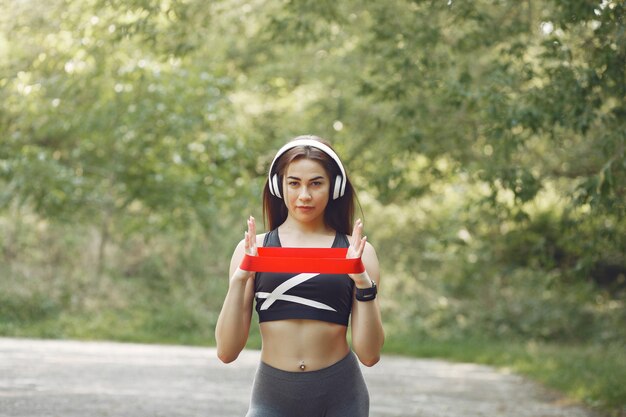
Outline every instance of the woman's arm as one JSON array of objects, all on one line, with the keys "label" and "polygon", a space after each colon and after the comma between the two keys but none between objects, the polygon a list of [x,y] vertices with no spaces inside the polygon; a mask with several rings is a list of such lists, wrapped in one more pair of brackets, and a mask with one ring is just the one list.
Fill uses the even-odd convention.
[{"label": "woman's arm", "polygon": [[237,246],[231,259],[230,270],[229,288],[219,315],[215,331],[215,336],[217,347],[217,356],[223,363],[233,362],[244,348],[248,338],[251,321],[254,292],[254,273],[241,270],[239,266],[244,254],[256,255],[257,249],[254,218],[248,219],[248,229],[243,240]]},{"label": "woman's arm", "polygon": [[[351,325],[352,345],[354,351],[362,363],[367,366],[374,366],[379,360],[382,347],[384,343],[384,335],[378,297],[371,301],[359,301],[355,298],[353,302]],[[352,238],[351,250],[353,254],[360,255],[366,271],[361,274],[350,274],[357,288],[370,288],[373,281],[379,288],[380,280],[380,273],[379,264],[375,249],[367,242],[365,237],[361,238],[363,224],[358,220]]]}]

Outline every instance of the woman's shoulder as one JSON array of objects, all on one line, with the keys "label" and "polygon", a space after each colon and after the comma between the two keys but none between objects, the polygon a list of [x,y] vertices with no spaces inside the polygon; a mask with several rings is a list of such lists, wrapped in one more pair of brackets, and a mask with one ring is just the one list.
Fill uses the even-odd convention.
[{"label": "woman's shoulder", "polygon": [[264,233],[260,234],[257,234],[256,237],[257,247],[263,247],[265,243],[266,236],[270,235],[268,234],[270,233]]},{"label": "woman's shoulder", "polygon": [[269,235],[269,231],[268,233],[264,233],[258,234],[256,236],[256,243],[257,247],[263,247],[265,243],[266,239]]},{"label": "woman's shoulder", "polygon": [[365,247],[364,249],[363,256],[370,256],[377,257],[375,248],[374,247],[370,242],[366,241]]},{"label": "woman's shoulder", "polygon": [[[375,249],[373,245],[368,241],[366,241],[366,242],[362,257],[364,260],[367,259],[372,259],[377,261],[377,254]],[[349,245],[352,240],[352,235],[346,234],[344,235]]]}]

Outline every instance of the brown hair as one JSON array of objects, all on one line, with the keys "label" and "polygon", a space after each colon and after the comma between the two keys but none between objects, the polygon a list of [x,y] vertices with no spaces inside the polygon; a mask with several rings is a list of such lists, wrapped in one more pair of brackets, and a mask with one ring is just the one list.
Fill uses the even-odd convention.
[{"label": "brown hair", "polygon": [[[325,224],[339,233],[350,234],[354,219],[355,201],[355,192],[350,180],[346,178],[345,194],[334,201],[329,194],[329,201],[324,213]],[[282,179],[285,172],[290,163],[296,160],[304,158],[318,162],[323,166],[331,181],[331,191],[333,187],[336,176],[341,174],[340,168],[332,158],[320,149],[306,145],[291,148],[279,157],[274,164],[274,172],[278,173],[279,179],[279,187],[282,187]],[[267,180],[263,191],[263,213],[266,229],[269,225],[269,230],[274,230],[286,220],[288,211],[284,201],[270,193],[269,186],[269,180]],[[311,139],[316,140],[330,147],[329,143],[319,137],[306,135],[294,138],[293,140],[304,139]]]}]

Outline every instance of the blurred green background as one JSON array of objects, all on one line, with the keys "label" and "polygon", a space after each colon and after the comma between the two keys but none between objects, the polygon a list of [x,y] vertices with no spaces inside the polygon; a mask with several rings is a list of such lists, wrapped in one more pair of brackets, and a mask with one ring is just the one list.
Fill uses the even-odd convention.
[{"label": "blurred green background", "polygon": [[[49,0],[0,0],[0,334],[7,336],[95,339],[209,345],[227,285],[227,268],[233,248],[242,237],[247,215],[261,219],[261,194],[267,168],[277,148],[295,135],[313,133],[329,139],[341,156],[357,189],[368,238],[377,249],[382,267],[381,303],[387,338],[385,352],[489,363],[524,373],[612,416],[626,416],[626,157],[626,7],[621,0],[391,0],[386,2],[310,0]],[[258,331],[253,329],[248,346],[259,348]]]}]

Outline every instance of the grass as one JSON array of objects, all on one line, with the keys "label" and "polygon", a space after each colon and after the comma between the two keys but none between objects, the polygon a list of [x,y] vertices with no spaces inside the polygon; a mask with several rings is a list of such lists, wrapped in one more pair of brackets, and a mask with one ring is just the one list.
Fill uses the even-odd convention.
[{"label": "grass", "polygon": [[440,341],[424,340],[416,341],[413,337],[389,337],[385,347],[385,353],[406,355],[415,357],[438,358],[462,362],[478,363],[508,369],[542,383],[545,387],[559,391],[571,399],[586,405],[611,417],[626,417],[626,348],[622,345],[570,345],[529,342],[508,342],[488,340]]},{"label": "grass", "polygon": [[26,337],[60,339],[95,340],[112,340],[124,342],[173,344],[207,346],[214,344],[213,333],[214,325],[212,317],[197,317],[186,311],[174,311],[166,305],[162,310],[154,311],[137,308],[129,310],[120,310],[110,309],[92,313],[74,314],[63,312],[56,316],[37,321],[26,322],[20,321],[9,321],[0,317],[0,335],[15,337]]}]

